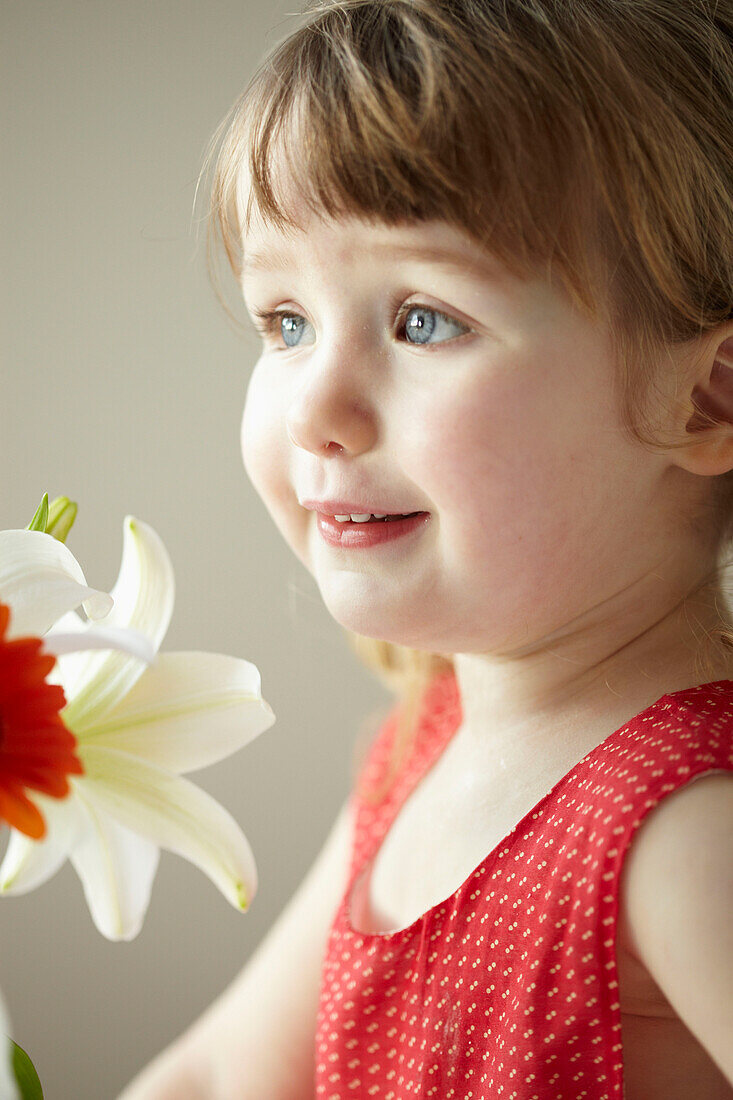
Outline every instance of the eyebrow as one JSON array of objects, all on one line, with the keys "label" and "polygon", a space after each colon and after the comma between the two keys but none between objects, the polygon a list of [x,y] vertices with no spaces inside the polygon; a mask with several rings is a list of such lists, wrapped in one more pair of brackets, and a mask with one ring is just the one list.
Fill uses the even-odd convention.
[{"label": "eyebrow", "polygon": [[[488,256],[463,255],[452,248],[428,245],[418,246],[411,244],[399,244],[384,243],[375,247],[372,251],[386,253],[397,259],[425,261],[483,279],[489,278],[497,281],[501,276],[497,261]],[[242,272],[243,277],[255,271],[286,271],[291,264],[287,255],[277,250],[262,249],[245,255]]]}]

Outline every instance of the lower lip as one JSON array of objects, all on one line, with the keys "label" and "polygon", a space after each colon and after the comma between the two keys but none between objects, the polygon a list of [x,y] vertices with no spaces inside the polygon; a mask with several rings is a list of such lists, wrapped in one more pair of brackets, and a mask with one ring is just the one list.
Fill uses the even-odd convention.
[{"label": "lower lip", "polygon": [[339,523],[332,517],[317,512],[317,526],[324,540],[331,546],[354,549],[371,547],[399,539],[415,531],[426,524],[429,518],[429,513],[423,513],[397,520],[374,521],[365,523],[357,523],[351,522]]}]

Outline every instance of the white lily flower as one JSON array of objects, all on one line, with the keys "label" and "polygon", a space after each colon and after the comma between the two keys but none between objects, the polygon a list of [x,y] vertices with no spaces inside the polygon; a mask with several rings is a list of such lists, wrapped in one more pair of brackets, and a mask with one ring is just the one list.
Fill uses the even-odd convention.
[{"label": "white lily flower", "polygon": [[[49,824],[47,838],[35,842],[14,830],[0,870],[0,892],[11,894],[25,893],[50,878],[69,857],[80,877],[95,925],[109,940],[132,939],[140,931],[148,905],[161,847],[178,853],[201,868],[235,907],[246,912],[257,889],[256,865],[249,844],[234,818],[211,797],[180,775],[219,761],[253,740],[276,720],[262,696],[259,671],[251,662],[223,655],[197,652],[161,653],[149,668],[131,654],[109,649],[101,652],[63,652],[47,679],[62,686],[68,702],[60,716],[77,741],[76,751],[85,774],[68,776],[72,792],[63,802],[41,795],[36,799]],[[157,652],[169,625],[174,601],[173,567],[161,539],[151,527],[129,516],[125,518],[122,560],[110,610],[91,627],[69,609],[43,639],[50,649],[57,639],[79,636],[78,650],[86,649],[83,638],[92,631],[139,632]]]}]

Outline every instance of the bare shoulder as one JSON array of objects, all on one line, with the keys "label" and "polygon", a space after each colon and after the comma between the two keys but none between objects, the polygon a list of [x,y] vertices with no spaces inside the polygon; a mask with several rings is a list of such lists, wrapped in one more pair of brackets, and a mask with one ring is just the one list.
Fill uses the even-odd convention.
[{"label": "bare shoulder", "polygon": [[625,858],[620,882],[619,921],[624,924],[628,947],[649,972],[677,1014],[733,1084],[733,950],[733,802],[733,772],[711,771],[698,777],[662,800],[646,817],[634,837]]},{"label": "bare shoulder", "polygon": [[623,877],[629,890],[640,888],[647,875],[656,871],[659,876],[670,872],[676,879],[680,872],[683,878],[675,883],[678,890],[694,872],[695,866],[705,866],[710,860],[715,864],[727,857],[730,870],[731,851],[724,842],[730,843],[733,824],[733,771],[716,771],[702,774],[663,799],[646,817],[637,831],[624,861]]}]

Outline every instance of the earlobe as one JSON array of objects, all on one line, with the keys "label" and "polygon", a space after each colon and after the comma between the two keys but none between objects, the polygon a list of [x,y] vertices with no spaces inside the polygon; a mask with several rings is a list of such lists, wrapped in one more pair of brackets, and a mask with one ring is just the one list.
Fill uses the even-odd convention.
[{"label": "earlobe", "polygon": [[692,473],[710,476],[722,474],[733,468],[733,336],[729,336],[720,343],[713,344],[714,352],[712,364],[709,356],[703,361],[696,381],[691,390],[691,401],[694,411],[685,424],[685,430],[692,443],[689,447],[675,451],[675,462]]}]

